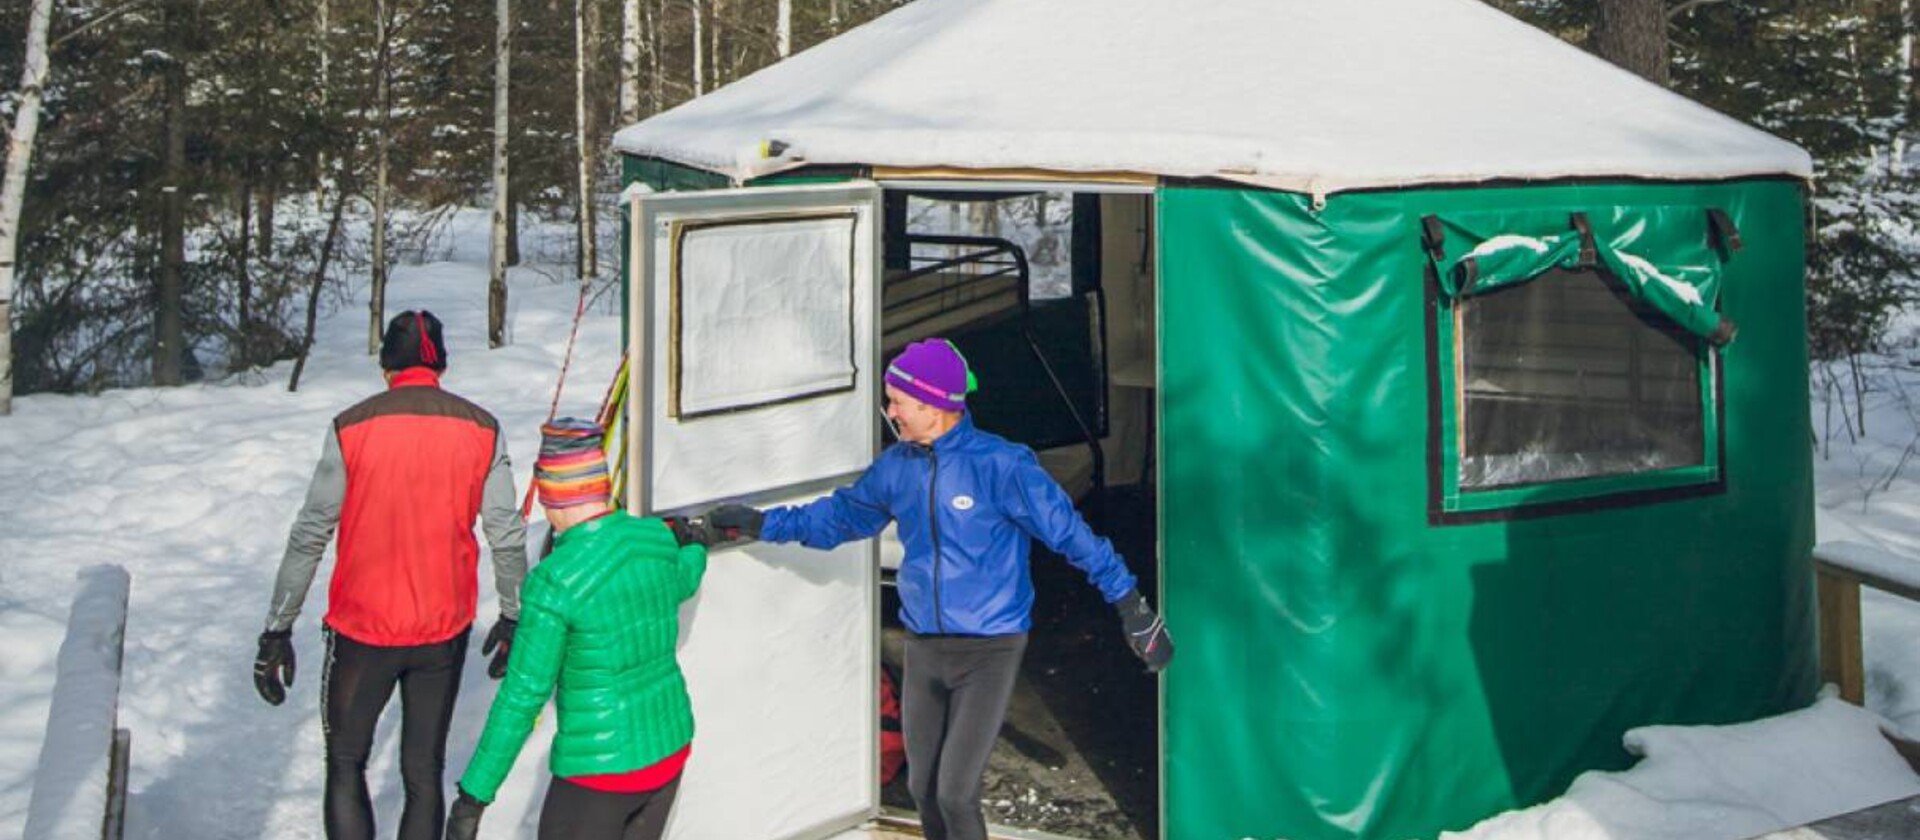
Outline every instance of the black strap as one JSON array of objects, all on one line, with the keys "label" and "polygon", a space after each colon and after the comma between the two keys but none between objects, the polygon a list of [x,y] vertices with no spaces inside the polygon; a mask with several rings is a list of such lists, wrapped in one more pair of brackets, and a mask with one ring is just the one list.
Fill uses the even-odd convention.
[{"label": "black strap", "polygon": [[1728,254],[1742,250],[1743,244],[1737,227],[1729,214],[1720,208],[1711,208],[1707,210],[1709,232],[1717,248]]},{"label": "black strap", "polygon": [[1576,212],[1570,215],[1570,223],[1574,230],[1579,234],[1580,242],[1578,261],[1580,267],[1591,267],[1597,262],[1597,250],[1589,220],[1585,213]]},{"label": "black strap", "polygon": [[1444,260],[1444,247],[1445,233],[1443,225],[1436,215],[1427,215],[1422,218],[1422,240],[1423,246],[1431,260],[1437,264]]},{"label": "black strap", "polygon": [[1457,286],[1456,297],[1466,297],[1478,278],[1477,261],[1474,257],[1466,257],[1456,265],[1455,271],[1458,282]]}]

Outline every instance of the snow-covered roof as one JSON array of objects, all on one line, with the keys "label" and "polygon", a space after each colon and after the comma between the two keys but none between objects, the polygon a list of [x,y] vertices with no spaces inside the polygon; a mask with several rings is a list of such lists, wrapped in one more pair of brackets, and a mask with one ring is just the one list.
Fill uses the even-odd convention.
[{"label": "snow-covered roof", "polygon": [[[1219,177],[1305,192],[1505,178],[1630,177],[1700,179],[1779,174],[1809,177],[1812,162],[1802,149],[1627,73],[1474,0],[915,0],[906,6],[707,95],[618,132],[614,148],[744,178],[806,163],[918,168],[1026,169]],[[755,149],[769,139],[789,144],[784,160],[761,160]]]}]

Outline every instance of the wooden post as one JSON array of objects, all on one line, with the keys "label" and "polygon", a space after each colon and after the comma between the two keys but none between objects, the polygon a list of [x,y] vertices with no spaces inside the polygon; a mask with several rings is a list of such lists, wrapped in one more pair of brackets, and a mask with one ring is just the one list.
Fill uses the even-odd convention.
[{"label": "wooden post", "polygon": [[1865,681],[1860,606],[1860,579],[1823,563],[1818,563],[1816,575],[1821,675],[1823,680],[1838,685],[1842,699],[1857,705],[1863,704]]},{"label": "wooden post", "polygon": [[109,766],[108,795],[107,807],[102,833],[103,840],[123,840],[128,775],[130,760],[131,732],[125,728],[115,728]]}]

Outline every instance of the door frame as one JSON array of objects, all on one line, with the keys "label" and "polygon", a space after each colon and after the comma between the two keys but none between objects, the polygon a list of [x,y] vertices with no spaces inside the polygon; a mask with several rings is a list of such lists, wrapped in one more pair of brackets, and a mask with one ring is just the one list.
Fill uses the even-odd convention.
[{"label": "door frame", "polygon": [[[626,354],[630,380],[624,448],[628,479],[623,505],[637,515],[684,515],[713,502],[658,510],[652,509],[653,418],[656,407],[653,357],[657,304],[650,261],[654,259],[654,228],[664,217],[713,219],[726,217],[779,215],[865,202],[868,231],[854,230],[855,242],[865,237],[871,282],[866,323],[854,322],[856,348],[860,329],[867,331],[867,354],[857,360],[866,368],[856,368],[856,395],[861,378],[871,382],[876,394],[880,380],[880,291],[884,273],[880,266],[882,218],[879,187],[869,180],[817,185],[752,187],[692,192],[656,193],[633,187],[624,195],[628,236],[625,301]],[[769,840],[823,840],[869,823],[879,814],[878,665],[880,659],[879,582],[877,540],[865,540],[866,644],[874,672],[874,689],[861,694],[866,708],[863,719],[876,722],[863,773],[870,782],[861,808]],[[760,506],[777,500],[824,493],[849,482],[865,469],[859,468],[726,496],[727,500]],[[867,423],[869,449],[878,443],[877,426]]]}]

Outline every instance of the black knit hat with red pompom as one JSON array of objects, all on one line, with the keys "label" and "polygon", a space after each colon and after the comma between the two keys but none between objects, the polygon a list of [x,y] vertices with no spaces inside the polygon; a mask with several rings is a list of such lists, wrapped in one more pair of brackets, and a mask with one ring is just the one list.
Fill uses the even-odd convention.
[{"label": "black knit hat with red pompom", "polygon": [[384,332],[380,352],[380,363],[383,370],[398,371],[414,367],[426,367],[443,373],[447,365],[447,352],[440,320],[427,310],[405,311],[390,320]]}]

